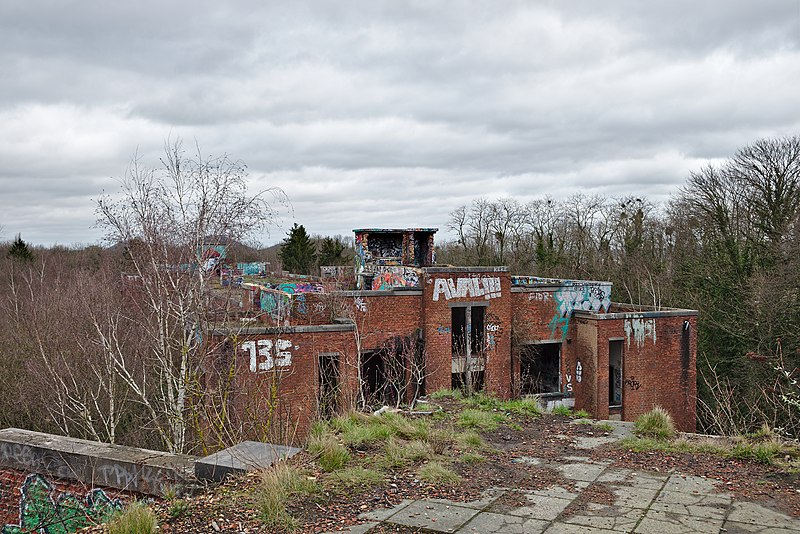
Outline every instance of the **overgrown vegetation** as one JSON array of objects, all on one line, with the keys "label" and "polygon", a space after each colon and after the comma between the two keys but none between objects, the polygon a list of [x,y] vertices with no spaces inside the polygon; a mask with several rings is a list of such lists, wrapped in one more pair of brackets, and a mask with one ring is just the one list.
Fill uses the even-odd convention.
[{"label": "overgrown vegetation", "polygon": [[675,426],[671,415],[661,407],[657,406],[650,411],[638,417],[634,424],[634,430],[637,435],[641,437],[659,440],[666,440],[676,436],[676,431]]},{"label": "overgrown vegetation", "polygon": [[261,475],[261,482],[254,491],[253,502],[262,520],[266,526],[286,531],[291,531],[297,529],[298,521],[287,511],[287,505],[291,500],[316,494],[319,490],[317,484],[297,468],[285,462],[279,462],[272,467],[263,471]]}]

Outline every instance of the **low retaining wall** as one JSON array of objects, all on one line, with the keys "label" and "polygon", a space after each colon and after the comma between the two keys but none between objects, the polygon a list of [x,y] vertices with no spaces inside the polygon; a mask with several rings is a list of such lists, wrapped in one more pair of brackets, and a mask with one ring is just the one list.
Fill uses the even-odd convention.
[{"label": "low retaining wall", "polygon": [[165,492],[192,485],[196,482],[193,474],[195,457],[109,444],[12,428],[0,430],[0,467],[65,480],[76,480],[93,487],[97,486],[159,496],[163,496]]}]

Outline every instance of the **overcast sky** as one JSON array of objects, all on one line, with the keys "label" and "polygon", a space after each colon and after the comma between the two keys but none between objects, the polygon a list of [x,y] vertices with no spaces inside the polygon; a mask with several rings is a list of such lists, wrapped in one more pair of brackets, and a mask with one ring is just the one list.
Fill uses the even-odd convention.
[{"label": "overcast sky", "polygon": [[705,161],[718,161],[759,137],[800,134],[800,0],[496,2],[392,1],[246,2],[188,1],[152,2],[3,0],[0,11],[0,241],[18,234],[36,244],[98,243],[93,199],[115,190],[136,147],[147,162],[156,165],[166,137],[197,141],[207,154],[227,153],[247,163],[253,188],[281,187],[294,207],[268,235],[255,236],[265,245],[279,241],[294,220],[313,233],[348,235],[356,227],[445,226],[451,210],[478,197],[512,196],[523,201],[547,194],[560,198],[578,191],[616,196],[635,192],[663,202]]}]

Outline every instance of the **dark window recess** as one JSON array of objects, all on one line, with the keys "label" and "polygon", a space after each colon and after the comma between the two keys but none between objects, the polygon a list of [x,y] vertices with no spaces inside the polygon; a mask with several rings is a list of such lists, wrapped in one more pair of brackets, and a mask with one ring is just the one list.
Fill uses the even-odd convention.
[{"label": "dark window recess", "polygon": [[379,351],[373,351],[362,354],[362,391],[367,404],[369,405],[380,404],[385,389],[386,377],[384,366],[384,362]]},{"label": "dark window recess", "polygon": [[523,348],[520,358],[522,389],[522,394],[560,393],[560,343],[546,343],[541,344],[528,345]]},{"label": "dark window recess", "polygon": [[609,341],[609,407],[617,407],[622,405],[623,387],[623,340]]},{"label": "dark window recess", "polygon": [[321,416],[328,417],[336,413],[338,406],[337,404],[339,395],[339,353],[323,353],[318,356],[319,370],[319,411]]},{"label": "dark window recess", "polygon": [[418,266],[429,266],[430,264],[428,257],[430,253],[429,246],[429,238],[431,234],[418,232],[414,232],[414,264]]},{"label": "dark window recess", "polygon": [[466,354],[466,307],[455,307],[451,309],[451,331],[452,353],[453,356]]},{"label": "dark window recess", "polygon": [[484,353],[484,325],[485,307],[481,306],[473,306],[471,309],[471,321],[470,330],[471,354]]},{"label": "dark window recess", "polygon": [[690,362],[690,331],[691,323],[688,321],[684,321],[681,336],[680,347],[682,372],[681,370],[682,379],[685,384],[688,379],[688,374]]}]

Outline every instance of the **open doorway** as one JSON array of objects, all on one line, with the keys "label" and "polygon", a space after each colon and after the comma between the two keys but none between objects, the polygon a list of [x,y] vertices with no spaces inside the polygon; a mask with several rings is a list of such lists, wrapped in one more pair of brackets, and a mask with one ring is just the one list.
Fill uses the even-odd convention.
[{"label": "open doorway", "polygon": [[321,417],[329,417],[336,413],[338,408],[339,386],[339,352],[332,352],[318,354],[319,384],[319,412]]},{"label": "open doorway", "polygon": [[485,370],[485,318],[486,306],[455,306],[451,308],[451,343],[452,367],[451,388],[469,391],[479,391],[483,389]]},{"label": "open doorway", "polygon": [[609,408],[619,408],[622,406],[623,384],[623,340],[610,340],[609,345]]},{"label": "open doorway", "polygon": [[546,343],[526,345],[523,349],[520,356],[520,366],[522,386],[521,392],[523,395],[532,394],[560,393],[560,356],[561,342]]}]

